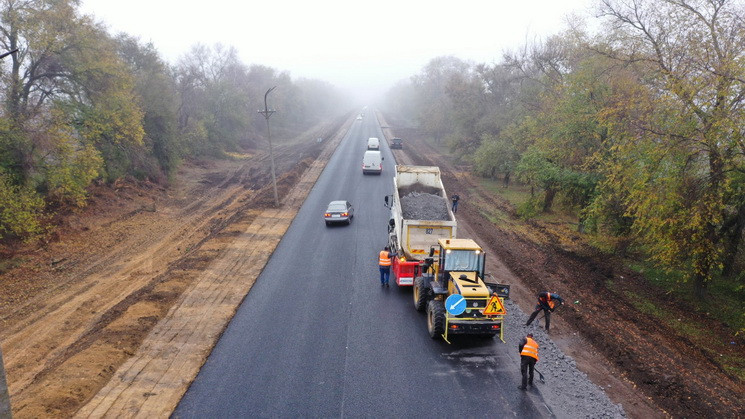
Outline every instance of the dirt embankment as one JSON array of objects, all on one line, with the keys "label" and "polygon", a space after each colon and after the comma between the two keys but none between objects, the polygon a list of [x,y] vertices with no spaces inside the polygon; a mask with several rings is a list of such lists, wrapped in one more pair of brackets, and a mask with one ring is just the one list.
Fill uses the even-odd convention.
[{"label": "dirt embankment", "polygon": [[[212,264],[257,220],[266,225],[280,225],[292,219],[291,213],[270,221],[261,218],[265,210],[274,204],[266,151],[256,150],[231,160],[212,161],[186,165],[178,175],[173,187],[166,189],[153,185],[120,182],[113,187],[94,187],[90,204],[82,213],[65,217],[65,225],[56,232],[56,240],[38,248],[19,251],[14,256],[19,266],[0,275],[0,333],[14,417],[71,416],[109,381],[120,366],[137,353],[143,341]],[[348,117],[316,127],[293,140],[274,141],[280,199],[289,199],[290,192],[306,172],[327,157],[334,144],[329,141],[317,144],[316,137],[332,138],[342,129]],[[219,329],[198,337],[202,357],[205,342],[209,348],[220,333]],[[190,381],[182,377],[174,383],[159,383],[165,388],[185,389]],[[270,254],[275,237],[267,234],[264,251]],[[158,391],[136,395],[145,399],[156,398]],[[192,312],[196,325],[203,313]],[[227,313],[231,308],[226,303],[218,308]],[[247,267],[260,273],[263,265]]]},{"label": "dirt embankment", "polygon": [[[424,141],[424,136],[419,130],[394,125],[385,133],[390,138],[393,134],[404,139],[404,151],[394,151],[399,162],[406,164],[435,165],[441,168],[446,189],[462,196],[458,212],[459,229],[476,238],[494,256],[491,269],[501,276],[513,278],[513,298],[525,312],[532,311],[537,293],[546,290],[559,293],[570,302],[554,316],[551,337],[565,353],[575,358],[579,367],[617,403],[621,403],[631,417],[745,417],[745,386],[742,381],[724,371],[713,355],[696,347],[693,343],[653,317],[638,310],[628,296],[640,295],[684,321],[689,317],[704,325],[712,339],[730,343],[732,332],[716,321],[688,311],[624,267],[621,261],[598,252],[585,245],[580,235],[547,223],[519,221],[512,205],[484,189],[465,167],[457,167],[444,158]],[[741,338],[736,345],[725,346],[720,356],[744,356],[744,342]]]}]

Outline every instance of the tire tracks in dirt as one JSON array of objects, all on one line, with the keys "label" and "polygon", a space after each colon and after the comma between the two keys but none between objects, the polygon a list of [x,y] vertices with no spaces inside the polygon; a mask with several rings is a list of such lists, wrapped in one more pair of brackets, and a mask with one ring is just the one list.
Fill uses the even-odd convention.
[{"label": "tire tracks in dirt", "polygon": [[109,382],[84,406],[77,412],[76,417],[126,416],[165,417],[171,413],[197,373],[222,332],[255,281],[321,173],[326,163],[345,134],[344,129],[327,143],[321,155],[305,170],[297,183],[284,197],[280,209],[267,209],[258,214],[243,232],[237,236],[226,251],[206,268],[181,296],[143,342],[138,351],[122,365]]}]

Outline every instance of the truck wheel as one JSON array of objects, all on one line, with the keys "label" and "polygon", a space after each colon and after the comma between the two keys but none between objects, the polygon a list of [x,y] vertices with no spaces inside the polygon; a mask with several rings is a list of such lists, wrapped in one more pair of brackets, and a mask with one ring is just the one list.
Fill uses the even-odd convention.
[{"label": "truck wheel", "polygon": [[429,291],[426,285],[426,283],[423,277],[417,277],[414,282],[413,293],[415,309],[420,312],[425,312],[429,298]]},{"label": "truck wheel", "polygon": [[446,313],[444,304],[442,301],[432,300],[428,303],[427,310],[427,321],[428,331],[431,338],[436,339],[440,338],[445,331]]}]

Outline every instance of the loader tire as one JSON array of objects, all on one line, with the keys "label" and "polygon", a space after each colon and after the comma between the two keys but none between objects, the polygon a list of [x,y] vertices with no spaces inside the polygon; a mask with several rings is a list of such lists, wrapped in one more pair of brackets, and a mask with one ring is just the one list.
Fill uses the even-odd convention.
[{"label": "loader tire", "polygon": [[413,292],[414,304],[416,310],[420,312],[424,312],[426,310],[429,299],[429,291],[427,287],[427,283],[423,277],[417,277],[414,282]]},{"label": "loader tire", "polygon": [[433,339],[439,339],[445,332],[446,313],[444,303],[438,300],[432,300],[428,302],[427,311],[427,323],[429,335]]}]

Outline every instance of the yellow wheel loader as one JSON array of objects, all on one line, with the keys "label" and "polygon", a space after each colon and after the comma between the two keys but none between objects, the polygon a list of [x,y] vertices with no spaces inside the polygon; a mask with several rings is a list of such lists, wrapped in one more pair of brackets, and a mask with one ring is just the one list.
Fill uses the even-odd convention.
[{"label": "yellow wheel loader", "polygon": [[442,338],[447,341],[449,335],[476,335],[490,338],[498,334],[503,342],[503,324],[506,313],[504,306],[504,299],[509,297],[509,285],[488,282],[484,281],[485,255],[479,244],[470,239],[438,239],[438,248],[432,247],[421,268],[421,276],[415,277],[413,293],[415,308],[419,311],[426,311],[428,331],[433,339]]}]

